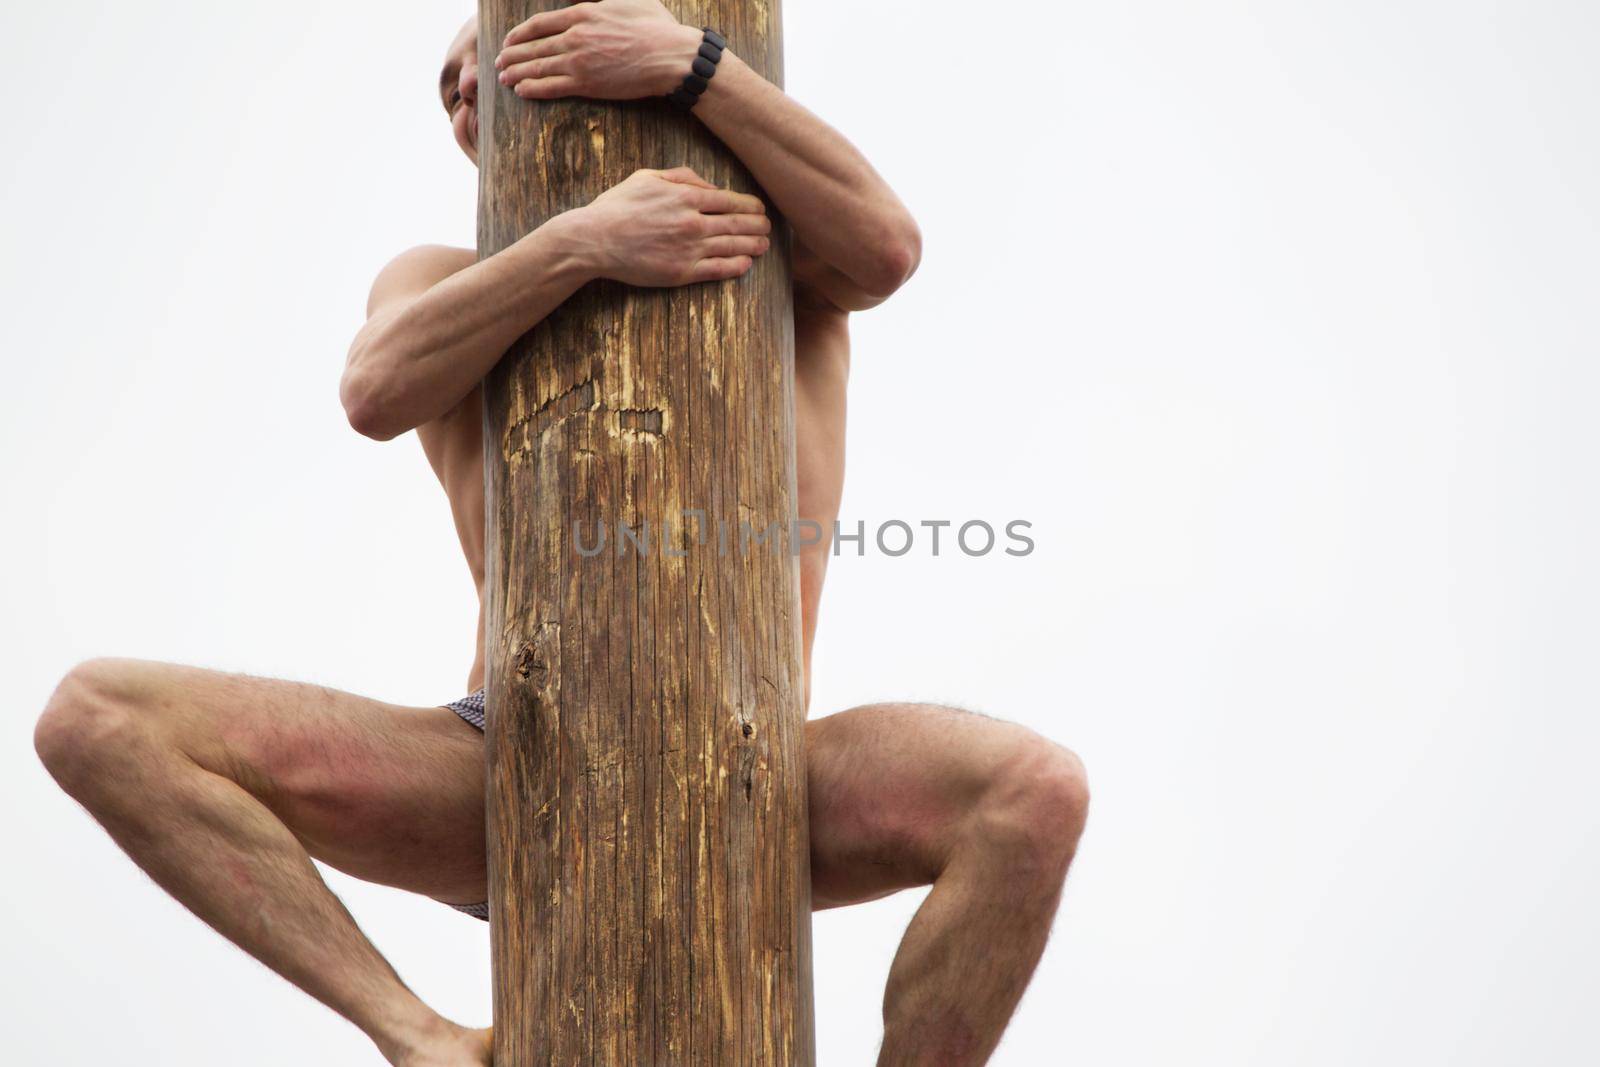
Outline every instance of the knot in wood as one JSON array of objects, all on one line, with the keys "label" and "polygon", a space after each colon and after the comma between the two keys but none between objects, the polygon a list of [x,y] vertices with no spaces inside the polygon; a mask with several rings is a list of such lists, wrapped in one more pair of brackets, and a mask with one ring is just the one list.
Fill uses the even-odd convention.
[{"label": "knot in wood", "polygon": [[536,675],[536,681],[543,682],[549,668],[531,642],[524,642],[518,650],[514,659],[514,669],[521,678],[526,679]]}]

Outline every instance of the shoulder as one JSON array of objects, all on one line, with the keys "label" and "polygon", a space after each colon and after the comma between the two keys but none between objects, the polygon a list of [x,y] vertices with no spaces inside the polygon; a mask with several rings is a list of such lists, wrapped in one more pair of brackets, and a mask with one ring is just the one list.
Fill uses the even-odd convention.
[{"label": "shoulder", "polygon": [[407,250],[394,258],[380,270],[373,283],[368,300],[369,316],[383,305],[397,299],[407,299],[424,291],[445,278],[466,268],[476,261],[476,254],[473,250],[441,245],[423,245]]}]

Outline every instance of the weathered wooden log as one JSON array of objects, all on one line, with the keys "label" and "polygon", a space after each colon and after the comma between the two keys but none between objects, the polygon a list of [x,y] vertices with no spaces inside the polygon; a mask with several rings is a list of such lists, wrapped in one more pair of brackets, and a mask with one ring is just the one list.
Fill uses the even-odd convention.
[{"label": "weathered wooden log", "polygon": [[[593,281],[516,344],[485,381],[487,786],[496,1065],[811,1065],[813,1056],[808,844],[797,560],[783,545],[757,546],[739,533],[791,522],[795,504],[792,293],[787,229],[774,212],[773,247],[737,280],[658,290]],[[582,205],[638,169],[689,165],[710,182],[761,195],[749,174],[697,121],[659,100],[526,102],[496,85],[492,61],[510,27],[560,0],[481,0],[479,255],[493,255],[559,212]],[[719,29],[734,52],[769,79],[782,84],[778,0],[702,0],[684,20]]]}]

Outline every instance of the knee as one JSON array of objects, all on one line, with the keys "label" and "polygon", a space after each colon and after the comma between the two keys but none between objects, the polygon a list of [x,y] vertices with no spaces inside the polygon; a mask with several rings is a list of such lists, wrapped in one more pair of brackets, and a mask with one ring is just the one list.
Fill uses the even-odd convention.
[{"label": "knee", "polygon": [[1016,873],[1033,875],[1058,886],[1074,855],[1088,815],[1089,791],[1084,765],[1076,754],[1043,738],[1034,737],[1023,743],[990,785],[980,805],[977,832],[982,843],[1000,855],[1007,868]]},{"label": "knee", "polygon": [[34,745],[43,764],[63,787],[74,794],[103,776],[121,760],[133,754],[148,731],[142,689],[134,681],[135,661],[93,658],[72,668],[54,690],[34,730]]}]

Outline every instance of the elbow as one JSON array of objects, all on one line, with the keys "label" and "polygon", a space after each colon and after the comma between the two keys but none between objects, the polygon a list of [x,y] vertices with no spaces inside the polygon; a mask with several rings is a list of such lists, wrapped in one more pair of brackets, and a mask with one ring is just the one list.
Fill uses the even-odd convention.
[{"label": "elbow", "polygon": [[379,413],[367,408],[347,408],[347,416],[352,429],[363,436],[375,441],[386,442],[399,435],[401,431],[388,425]]},{"label": "elbow", "polygon": [[389,441],[404,431],[406,427],[398,426],[389,414],[389,406],[384,402],[379,385],[370,374],[348,370],[340,382],[340,400],[351,428],[361,435],[377,441]]},{"label": "elbow", "polygon": [[905,220],[899,240],[894,246],[891,265],[897,279],[895,288],[899,288],[909,280],[919,267],[922,253],[922,235],[917,223],[908,215]]},{"label": "elbow", "polygon": [[916,271],[921,260],[922,240],[919,226],[907,215],[886,229],[885,235],[877,242],[877,253],[870,278],[863,279],[863,288],[876,299],[886,299],[904,285]]}]

